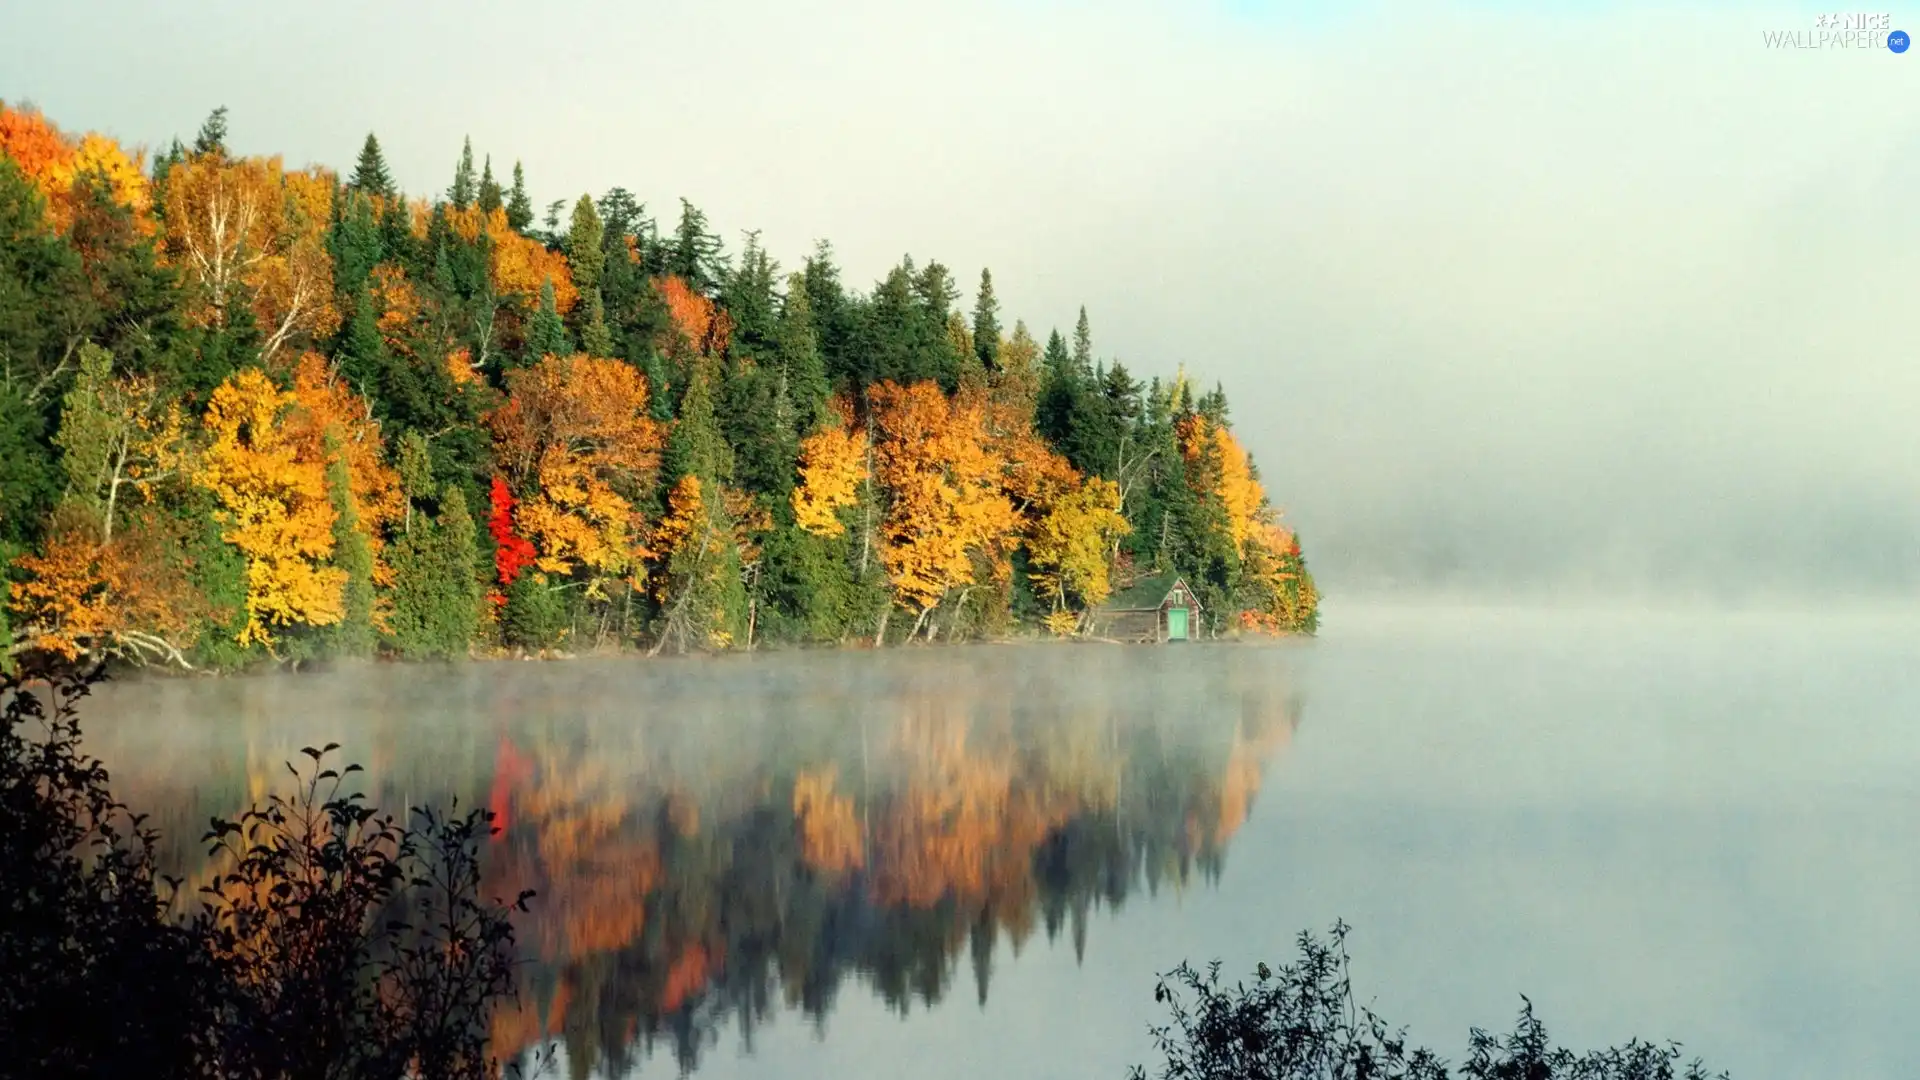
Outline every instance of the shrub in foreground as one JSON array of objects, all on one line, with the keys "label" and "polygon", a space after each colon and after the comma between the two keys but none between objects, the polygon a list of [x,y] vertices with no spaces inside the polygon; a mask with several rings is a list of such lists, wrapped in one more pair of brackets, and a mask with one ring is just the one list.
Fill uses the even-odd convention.
[{"label": "shrub in foreground", "polygon": [[508,905],[481,899],[478,857],[491,825],[484,809],[461,814],[418,809],[404,825],[340,789],[355,767],[325,768],[332,747],[302,751],[309,759],[292,796],[275,796],[232,821],[214,820],[206,836],[217,871],[188,913],[177,882],[155,872],[156,833],[110,794],[105,767],[82,751],[75,706],[100,675],[66,670],[0,676],[0,966],[0,1074],[59,1077],[478,1078],[499,1075],[487,1049],[487,1010],[511,990],[513,936],[509,912],[526,909],[527,892]]},{"label": "shrub in foreground", "polygon": [[[1526,999],[1512,1032],[1501,1036],[1473,1028],[1466,1058],[1455,1070],[1428,1049],[1409,1047],[1404,1029],[1393,1029],[1369,1009],[1356,1002],[1350,982],[1345,923],[1337,923],[1324,938],[1303,931],[1298,940],[1300,960],[1277,970],[1258,964],[1252,984],[1223,985],[1217,960],[1203,974],[1184,962],[1156,983],[1155,998],[1169,1007],[1171,1023],[1152,1028],[1153,1039],[1165,1058],[1160,1080],[1712,1080],[1698,1060],[1682,1063],[1680,1046],[1638,1041],[1581,1055],[1554,1045]],[[1146,1080],[1146,1071],[1136,1066],[1131,1080]]]}]

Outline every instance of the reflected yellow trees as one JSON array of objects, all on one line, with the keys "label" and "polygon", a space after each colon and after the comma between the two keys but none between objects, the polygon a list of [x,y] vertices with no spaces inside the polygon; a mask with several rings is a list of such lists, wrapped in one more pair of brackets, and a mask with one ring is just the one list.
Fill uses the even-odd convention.
[{"label": "reflected yellow trees", "polygon": [[152,807],[183,877],[205,881],[196,825],[264,796],[301,745],[337,741],[369,767],[370,800],[398,814],[421,804],[488,804],[500,830],[488,846],[486,894],[538,893],[517,928],[525,977],[517,1003],[495,1016],[493,1033],[502,1054],[564,1039],[573,1065],[615,1076],[661,1048],[690,1069],[729,1026],[751,1035],[776,1010],[795,1010],[823,1024],[842,991],[863,985],[900,1011],[944,1001],[964,979],[984,1003],[1002,950],[1064,938],[1083,955],[1095,912],[1221,873],[1226,852],[1298,723],[1299,704],[1269,655],[1233,649],[1157,650],[1065,646],[855,655],[837,653],[651,664],[478,665],[461,673],[375,667],[330,677],[163,684],[170,711],[216,725],[167,734],[144,724],[98,734],[100,750],[139,803]]}]

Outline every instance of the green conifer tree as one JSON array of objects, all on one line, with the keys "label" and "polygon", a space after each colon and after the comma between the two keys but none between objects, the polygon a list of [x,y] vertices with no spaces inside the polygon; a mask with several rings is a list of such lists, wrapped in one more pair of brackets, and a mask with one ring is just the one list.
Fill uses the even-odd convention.
[{"label": "green conifer tree", "polygon": [[512,186],[506,199],[504,208],[509,226],[523,234],[532,224],[534,217],[534,208],[526,188],[522,164],[516,160],[513,170]]},{"label": "green conifer tree", "polygon": [[1077,372],[1084,377],[1092,372],[1093,360],[1090,327],[1086,309],[1083,304],[1080,308],[1073,338],[1072,360]]},{"label": "green conifer tree", "polygon": [[825,420],[827,403],[831,389],[813,322],[810,295],[805,274],[796,273],[789,276],[782,306],[778,335],[778,350],[787,385],[787,392],[794,409],[797,435],[808,433]]},{"label": "green conifer tree", "polygon": [[390,197],[395,194],[395,188],[378,140],[373,133],[369,132],[363,144],[356,166],[348,184],[351,189],[373,196]]},{"label": "green conifer tree", "polygon": [[336,656],[371,657],[375,643],[372,613],[374,595],[372,577],[373,563],[369,539],[361,528],[350,492],[348,470],[338,437],[330,431],[325,440],[330,461],[327,470],[328,493],[335,511],[333,564],[346,573],[341,621],[326,629],[324,637],[329,652]]},{"label": "green conifer tree", "polygon": [[457,165],[453,182],[449,190],[449,201],[455,209],[465,210],[474,203],[477,192],[473,157],[470,136],[463,141],[463,149]]},{"label": "green conifer tree", "polygon": [[537,364],[545,355],[564,356],[571,352],[565,326],[558,312],[551,280],[543,283],[540,305],[530,321],[527,337],[525,361],[528,365]]},{"label": "green conifer tree", "polygon": [[210,156],[224,159],[228,154],[226,143],[228,128],[227,115],[229,110],[224,104],[214,109],[200,128],[193,147],[194,156]]},{"label": "green conifer tree", "polygon": [[586,301],[582,306],[586,311],[586,317],[580,334],[581,350],[589,355],[597,357],[612,357],[614,353],[614,343],[611,332],[605,321],[603,303],[600,291],[597,287],[586,294]]},{"label": "green conifer tree", "polygon": [[468,655],[469,645],[477,630],[482,597],[478,576],[477,531],[461,489],[449,484],[441,495],[438,520],[422,516],[394,546],[390,560],[394,574],[391,612],[388,620],[394,649],[406,658],[459,659]]},{"label": "green conifer tree", "polygon": [[722,247],[719,237],[709,232],[705,214],[683,197],[681,218],[668,253],[667,271],[682,277],[697,291],[706,292],[714,286],[723,272]]},{"label": "green conifer tree", "polygon": [[982,367],[989,371],[996,370],[1001,331],[998,315],[998,303],[994,293],[990,271],[983,268],[976,300],[971,330],[976,354]]},{"label": "green conifer tree", "polygon": [[584,194],[574,203],[564,249],[573,273],[573,280],[583,295],[598,286],[605,261],[603,245],[605,234],[604,225],[591,197]]},{"label": "green conifer tree", "polygon": [[1043,370],[1050,384],[1065,377],[1072,361],[1064,339],[1056,328],[1050,332],[1043,356]]},{"label": "green conifer tree", "polygon": [[503,208],[503,194],[500,186],[493,176],[491,169],[490,154],[484,158],[482,174],[479,182],[477,194],[477,208],[483,213],[490,213],[494,210]]}]

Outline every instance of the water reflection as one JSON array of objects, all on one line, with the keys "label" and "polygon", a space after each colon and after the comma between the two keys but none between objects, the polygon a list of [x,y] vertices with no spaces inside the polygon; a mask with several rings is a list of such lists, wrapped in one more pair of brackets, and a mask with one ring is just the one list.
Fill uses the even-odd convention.
[{"label": "water reflection", "polygon": [[488,887],[500,896],[536,889],[533,913],[519,924],[524,973],[520,1002],[495,1017],[494,1042],[504,1056],[559,1040],[572,1072],[621,1074],[664,1045],[687,1070],[733,1026],[750,1049],[756,1029],[780,1009],[798,1010],[821,1026],[851,978],[903,1013],[955,997],[985,1005],[1000,937],[1017,953],[1039,930],[1085,954],[1089,913],[1220,874],[1227,843],[1248,815],[1265,768],[1298,726],[1301,704],[1269,664],[1222,663],[1205,650],[979,648],[889,655],[808,655],[670,664],[479,665],[467,671],[379,668],[324,676],[160,685],[156,721],[96,733],[94,742],[135,804],[157,808],[177,864],[199,874],[196,824],[265,794],[301,745],[335,739],[368,768],[382,806],[485,799],[502,825],[488,861]]}]

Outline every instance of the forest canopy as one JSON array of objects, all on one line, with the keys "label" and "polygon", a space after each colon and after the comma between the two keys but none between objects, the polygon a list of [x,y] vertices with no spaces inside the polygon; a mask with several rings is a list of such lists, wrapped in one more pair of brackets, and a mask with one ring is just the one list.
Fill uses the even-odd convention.
[{"label": "forest canopy", "polygon": [[1212,632],[1312,633],[1318,600],[1296,536],[1282,523],[1230,421],[1224,389],[1198,390],[1184,373],[1140,381],[1119,360],[1097,358],[1085,309],[1068,337],[1004,319],[984,269],[967,312],[953,270],[907,257],[864,293],[847,285],[825,241],[789,272],[748,232],[731,252],[690,201],[659,219],[625,187],[550,204],[538,223],[521,162],[500,171],[465,144],[446,190],[424,197],[400,192],[372,133],[347,174],[229,151],[225,107],[154,155],[99,134],[64,132],[33,108],[0,103],[0,644],[8,658],[31,652],[216,668],[325,657],[451,658],[495,650],[718,650],[774,643],[953,641],[1024,633],[1091,634],[1100,604],[1152,574],[1185,577]]}]

